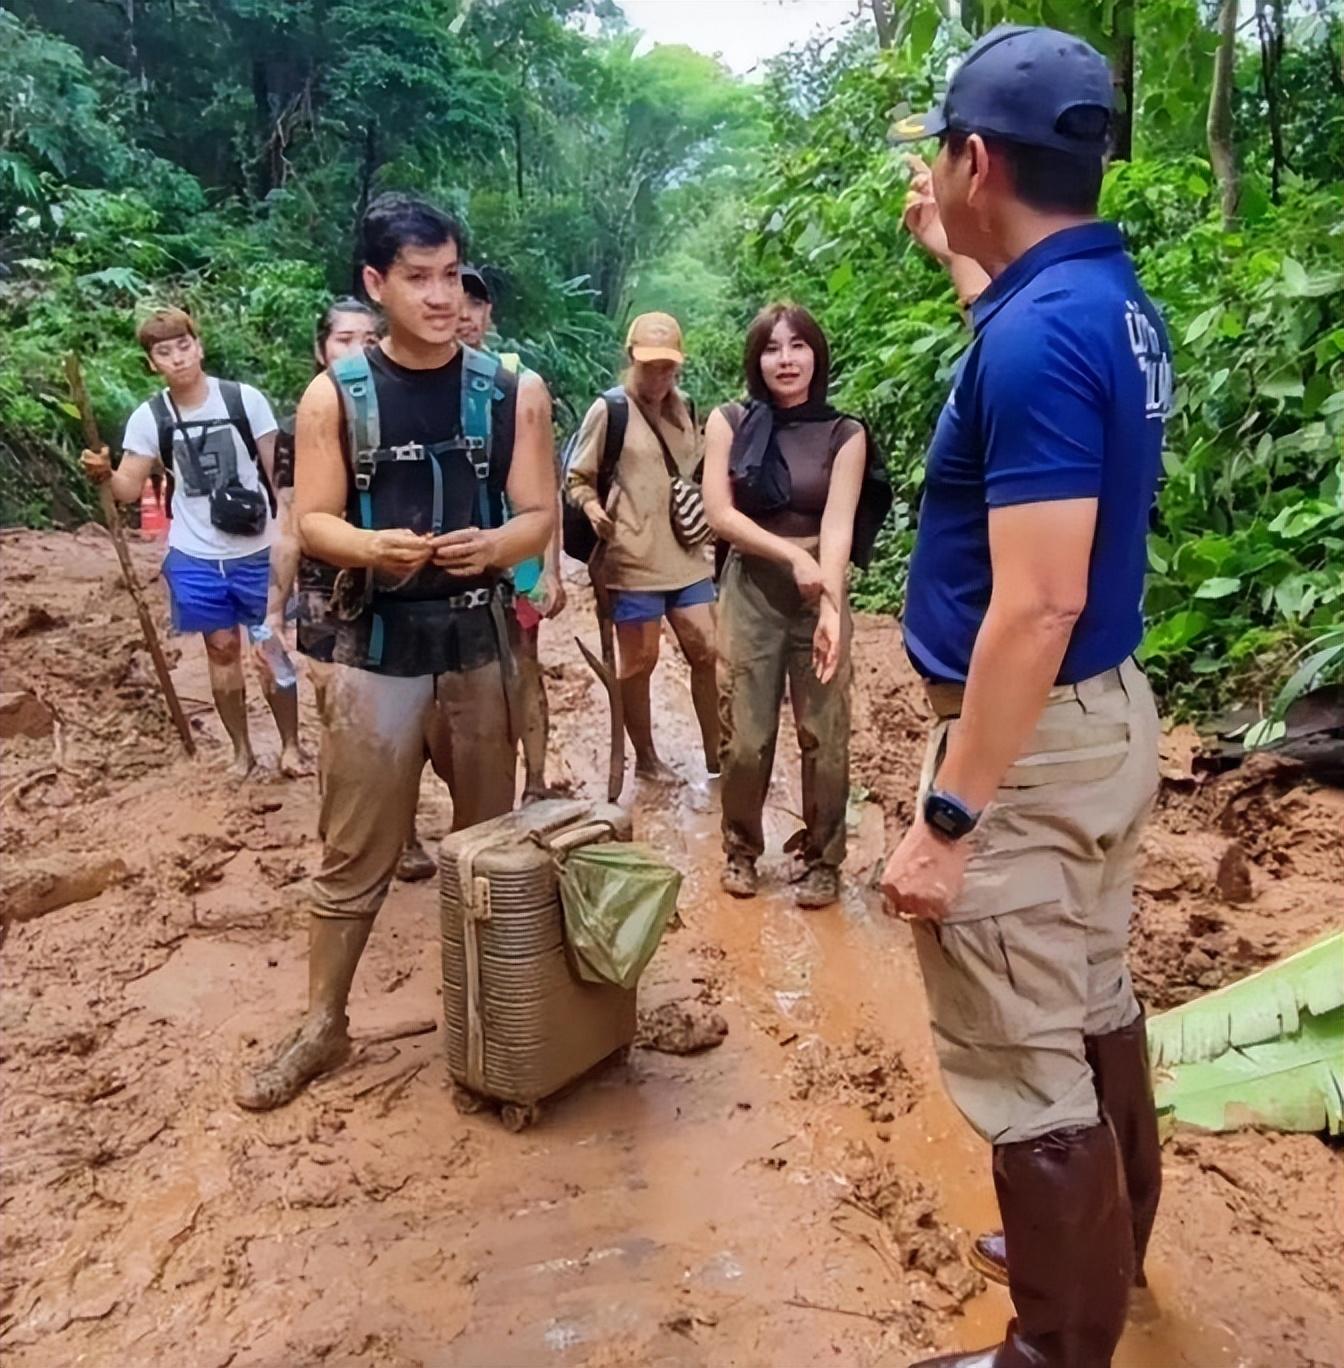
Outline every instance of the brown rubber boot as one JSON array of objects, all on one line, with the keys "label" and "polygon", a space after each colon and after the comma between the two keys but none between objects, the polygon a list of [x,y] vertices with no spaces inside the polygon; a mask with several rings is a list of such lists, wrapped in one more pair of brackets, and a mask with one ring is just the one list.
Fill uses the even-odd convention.
[{"label": "brown rubber boot", "polygon": [[413,834],[402,851],[395,873],[397,880],[412,882],[427,880],[437,874],[437,863],[431,854],[424,848],[417,835]]},{"label": "brown rubber boot", "polygon": [[1133,1274],[1131,1220],[1120,1171],[1118,1149],[1109,1123],[1057,1131],[1032,1140],[994,1147],[993,1172],[1009,1256],[1010,1291],[1016,1312],[1003,1343],[990,1349],[923,1360],[913,1368],[1109,1368],[1124,1325],[1128,1293]]},{"label": "brown rubber boot", "polygon": [[819,863],[811,865],[795,884],[794,899],[799,908],[814,910],[830,906],[839,900],[840,892],[839,871],[833,866]]},{"label": "brown rubber boot", "polygon": [[310,916],[309,975],[309,1008],[303,1023],[280,1043],[266,1063],[246,1071],[234,1093],[239,1105],[250,1110],[270,1110],[293,1100],[311,1080],[343,1063],[351,1051],[346,1008],[353,975],[373,925],[373,918],[333,918]]},{"label": "brown rubber boot", "polygon": [[1100,1108],[1116,1133],[1132,1218],[1136,1287],[1147,1287],[1143,1267],[1162,1189],[1162,1158],[1150,1068],[1145,1014],[1142,1010],[1135,1021],[1113,1033],[1085,1038],[1086,1055],[1095,1075]]},{"label": "brown rubber boot", "polygon": [[[1147,1287],[1143,1266],[1161,1192],[1162,1180],[1161,1152],[1149,1063],[1145,1014],[1141,1011],[1135,1022],[1106,1035],[1085,1037],[1085,1052],[1094,1074],[1101,1113],[1110,1120],[1116,1135],[1132,1214],[1135,1257],[1135,1287]],[[987,1278],[1003,1285],[1009,1284],[1003,1232],[987,1232],[976,1239],[967,1261]]]}]

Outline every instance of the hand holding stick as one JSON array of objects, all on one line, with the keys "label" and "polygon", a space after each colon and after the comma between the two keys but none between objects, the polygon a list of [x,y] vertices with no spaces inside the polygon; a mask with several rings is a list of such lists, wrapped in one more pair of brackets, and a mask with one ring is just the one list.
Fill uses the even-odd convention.
[{"label": "hand holding stick", "polygon": [[[188,722],[175,689],[150,612],[134,570],[117,506],[107,480],[98,482],[101,509],[119,561],[124,581],[137,610],[141,631],[152,660],[158,680],[184,748],[189,756],[195,756],[195,745]],[[71,353],[66,359],[66,374],[73,400],[80,413],[86,444],[91,451],[98,452],[103,448],[91,407],[78,357]]]}]

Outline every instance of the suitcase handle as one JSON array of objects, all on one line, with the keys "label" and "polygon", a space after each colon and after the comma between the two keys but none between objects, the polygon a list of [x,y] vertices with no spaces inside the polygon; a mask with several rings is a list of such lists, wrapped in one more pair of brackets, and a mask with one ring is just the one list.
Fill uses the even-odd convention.
[{"label": "suitcase handle", "polygon": [[539,832],[533,834],[533,839],[551,854],[562,855],[579,846],[603,839],[612,839],[616,834],[614,825],[610,821],[599,820],[564,830],[552,836]]}]

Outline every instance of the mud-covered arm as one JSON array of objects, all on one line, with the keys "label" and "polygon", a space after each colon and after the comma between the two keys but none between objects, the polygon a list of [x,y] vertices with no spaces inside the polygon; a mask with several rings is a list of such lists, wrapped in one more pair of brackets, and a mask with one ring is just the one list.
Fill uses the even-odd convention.
[{"label": "mud-covered arm", "polygon": [[339,396],[331,379],[324,373],[313,380],[301,400],[296,414],[294,515],[302,549],[318,560],[342,568],[375,567],[395,573],[410,573],[422,566],[432,554],[429,539],[408,529],[368,530],[352,526],[344,517],[349,492],[347,468],[341,448],[341,413]]},{"label": "mud-covered arm", "polygon": [[512,515],[504,526],[491,532],[495,545],[490,564],[495,568],[507,568],[536,555],[549,555],[557,524],[557,502],[552,405],[549,391],[539,375],[529,374],[518,385],[514,446],[506,489]]}]

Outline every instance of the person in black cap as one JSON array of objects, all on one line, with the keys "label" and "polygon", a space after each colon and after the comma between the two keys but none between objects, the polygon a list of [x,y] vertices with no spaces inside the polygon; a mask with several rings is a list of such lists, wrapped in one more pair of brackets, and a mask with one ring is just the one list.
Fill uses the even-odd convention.
[{"label": "person in black cap", "polygon": [[[515,590],[514,611],[517,627],[517,656],[521,719],[521,744],[525,769],[524,800],[532,800],[553,795],[544,778],[549,735],[548,701],[539,656],[540,623],[558,615],[566,605],[566,593],[560,571],[560,535],[558,518],[556,528],[543,556],[534,557],[512,569]],[[486,277],[478,267],[467,264],[462,271],[463,295],[459,339],[468,346],[488,350],[486,341],[493,327],[493,295]],[[548,412],[550,400],[540,376],[524,367],[517,352],[499,353],[503,369],[518,377],[520,396],[545,395]]]},{"label": "person in black cap", "polygon": [[1101,1368],[1111,1362],[1155,1216],[1162,1175],[1142,1016],[1125,963],[1139,833],[1157,792],[1157,712],[1133,652],[1141,640],[1146,538],[1173,385],[1164,323],[1139,284],[1117,228],[1096,219],[1111,120],[1111,76],[1103,57],[1077,38],[1046,28],[999,27],[972,47],[936,111],[898,126],[897,139],[939,138],[930,209],[917,190],[908,221],[933,251],[978,262],[984,287],[969,308],[975,337],[959,365],[931,444],[904,621],[905,644],[938,719],[929,740],[917,818],[888,862],[881,885],[890,911],[912,921],[941,1069],[952,1100],[993,1148],[993,1172],[1004,1232],[978,1241],[976,1264],[1008,1282],[1016,1313],[1000,1346],[925,1361],[948,1368]]}]

